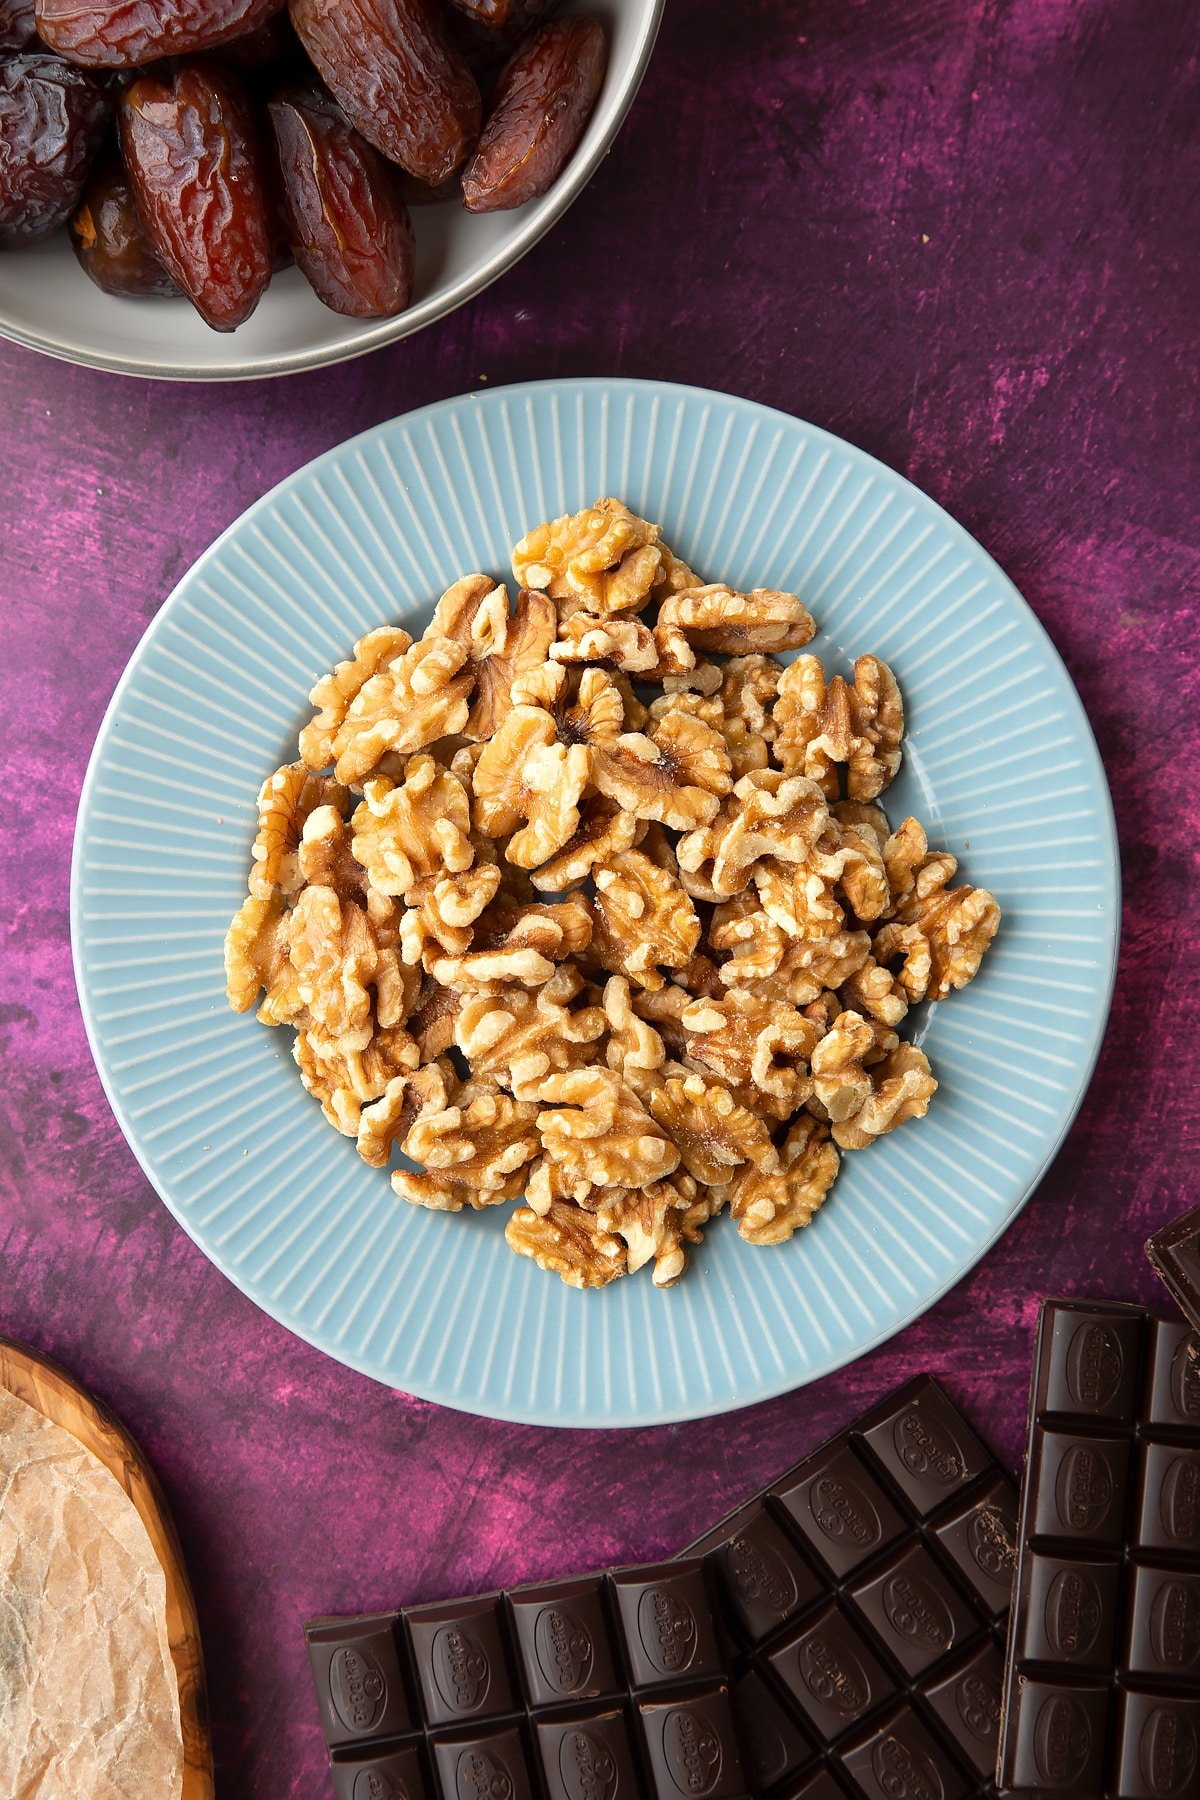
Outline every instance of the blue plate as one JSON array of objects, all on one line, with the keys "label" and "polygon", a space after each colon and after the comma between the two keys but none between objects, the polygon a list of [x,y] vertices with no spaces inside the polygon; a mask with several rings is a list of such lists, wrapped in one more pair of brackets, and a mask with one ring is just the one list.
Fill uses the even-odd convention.
[{"label": "blue plate", "polygon": [[[809,424],[725,395],[648,382],[562,381],[462,396],[390,422],[323,456],[256,503],[193,567],[154,620],[121,680],[99,735],[80,802],[72,881],[72,929],[78,986],[93,1052],[115,1115],[152,1184],[204,1252],[263,1309],[329,1354],[389,1384],[470,1412],[546,1424],[628,1426],[700,1416],[758,1401],[836,1369],[912,1320],[963,1275],[1010,1222],[1047,1166],[1075,1114],[1098,1052],[1111,996],[1119,920],[1118,862],[1110,798],[1087,720],[1064,667],[1036,619],[997,565],[931,500],[872,458]],[[726,1218],[713,1224],[681,1285],[663,1294],[645,1274],[581,1295],[507,1251],[503,1208],[472,1217],[429,1214],[394,1199],[389,1182],[331,1130],[300,1085],[287,1034],[229,1012],[223,995],[222,934],[244,891],[259,783],[294,752],[310,686],[365,631],[385,621],[422,629],[437,594],[464,570],[507,572],[510,546],[529,525],[612,493],[663,525],[666,541],[708,578],[799,591],[822,627],[813,647],[837,668],[869,650],[895,667],[910,720],[902,773],[885,798],[895,821],[910,809],[1004,907],[1002,931],[974,985],[913,1019],[941,1085],[927,1118],[846,1159],[835,1190],[813,1225],[777,1250],[747,1247]]]}]

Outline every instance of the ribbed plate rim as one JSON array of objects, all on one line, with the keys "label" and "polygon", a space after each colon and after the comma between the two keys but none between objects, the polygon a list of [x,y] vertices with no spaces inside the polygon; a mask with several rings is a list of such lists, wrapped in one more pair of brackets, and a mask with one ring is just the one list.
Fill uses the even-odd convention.
[{"label": "ribbed plate rim", "polygon": [[963,1280],[1012,1224],[1045,1174],[1075,1120],[1099,1058],[1112,1003],[1120,939],[1121,877],[1116,822],[1104,767],[1090,721],[1063,659],[1042,623],[1006,573],[981,544],[940,505],[889,465],[830,431],[776,408],[717,389],[646,379],[596,376],[548,379],[473,390],[433,402],[363,430],[295,470],[250,505],[201,554],[176,584],[134,649],[104,713],[82,785],[73,840],[70,886],[72,965],[87,1037],[106,1098],[141,1169],[172,1215],[200,1250],[251,1302],[285,1328],[348,1367],[390,1387],[470,1415],[523,1424],[551,1424],[537,1407],[482,1401],[475,1405],[440,1382],[408,1383],[295,1319],[251,1290],[230,1261],[193,1231],[142,1147],[108,1071],[99,1026],[92,1012],[84,976],[82,843],[92,792],[122,700],[169,623],[173,606],[243,529],[271,511],[293,491],[341,458],[400,428],[411,433],[427,420],[470,403],[520,403],[523,397],[555,391],[564,400],[582,391],[617,396],[630,392],[688,401],[717,401],[765,422],[775,421],[809,434],[820,446],[846,454],[911,492],[973,557],[978,557],[1032,627],[1062,679],[1062,694],[1081,730],[1081,746],[1088,760],[1108,864],[1101,878],[1106,916],[1111,922],[1103,978],[1103,992],[1070,1099],[1038,1165],[994,1229],[974,1245],[966,1262],[904,1313],[858,1341],[848,1355],[835,1351],[794,1376],[763,1380],[753,1391],[721,1398],[614,1413],[589,1404],[551,1422],[562,1429],[631,1429],[713,1416],[769,1400],[836,1372],[906,1329]]}]

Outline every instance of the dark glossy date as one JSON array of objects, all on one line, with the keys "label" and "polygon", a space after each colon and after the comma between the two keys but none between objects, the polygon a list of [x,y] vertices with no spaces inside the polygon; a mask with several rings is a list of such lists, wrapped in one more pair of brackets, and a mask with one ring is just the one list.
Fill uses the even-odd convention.
[{"label": "dark glossy date", "polygon": [[281,95],[268,106],[278,151],[294,259],[323,303],[340,314],[363,318],[391,317],[405,309],[412,298],[415,259],[412,224],[395,180],[397,173],[351,125],[334,101],[316,91]]},{"label": "dark glossy date", "polygon": [[602,85],[607,59],[606,39],[600,23],[584,16],[552,21],[541,27],[518,49],[498,80],[491,112],[476,149],[463,172],[462,183],[466,207],[472,212],[504,211],[544,194],[557,178],[578,143]]},{"label": "dark glossy date", "polygon": [[36,33],[34,0],[0,0],[0,51],[22,50],[33,43]]},{"label": "dark glossy date", "polygon": [[233,330],[252,313],[271,277],[272,257],[268,193],[262,169],[255,116],[243,87],[232,73],[213,64],[185,64],[169,79],[148,76],[135,81],[122,96],[118,116],[121,148],[137,207],[153,249],[208,324],[218,330]]},{"label": "dark glossy date", "polygon": [[43,235],[65,221],[77,205],[89,168],[102,137],[111,109],[111,100],[91,76],[45,51],[16,54],[0,63],[0,245],[22,242]]},{"label": "dark glossy date", "polygon": [[306,51],[352,123],[383,154],[426,183],[437,186],[461,166],[478,132],[481,110],[479,89],[461,53],[453,46],[430,0],[290,0],[290,16]]},{"label": "dark glossy date", "polygon": [[285,0],[36,0],[37,29],[43,41],[72,61],[91,67],[129,68],[171,56],[182,56],[213,49],[259,28],[284,6]]},{"label": "dark glossy date", "polygon": [[178,296],[179,287],[155,253],[143,227],[124,168],[116,159],[103,162],[92,171],[81,202],[70,222],[72,244],[78,261],[91,280],[105,293],[127,297]]}]

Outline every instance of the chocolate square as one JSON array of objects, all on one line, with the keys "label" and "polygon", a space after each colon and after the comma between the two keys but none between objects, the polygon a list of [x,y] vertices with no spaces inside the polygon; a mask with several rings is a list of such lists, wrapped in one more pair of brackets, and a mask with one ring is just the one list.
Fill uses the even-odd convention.
[{"label": "chocolate square", "polygon": [[629,1675],[635,1688],[655,1687],[667,1682],[722,1674],[724,1665],[713,1627],[709,1593],[700,1566],[665,1563],[654,1568],[615,1572],[610,1578],[618,1612]]},{"label": "chocolate square", "polygon": [[1200,1549],[1200,1449],[1157,1443],[1144,1443],[1141,1447],[1141,1460],[1137,1490],[1137,1516],[1134,1522],[1134,1540],[1140,1549],[1195,1556]]},{"label": "chocolate square", "polygon": [[758,1643],[822,1593],[822,1585],[810,1566],[761,1503],[740,1514],[707,1555],[716,1576],[727,1613],[742,1636],[752,1643]]},{"label": "chocolate square", "polygon": [[916,1544],[906,1550],[882,1572],[850,1591],[855,1608],[865,1618],[882,1644],[911,1680],[917,1678],[940,1659],[980,1631],[979,1623],[924,1545]]},{"label": "chocolate square", "polygon": [[1186,1325],[1177,1321],[1155,1320],[1150,1325],[1151,1342],[1144,1408],[1145,1422],[1149,1428],[1200,1435],[1200,1338]]},{"label": "chocolate square", "polygon": [[708,1688],[692,1689],[670,1698],[640,1704],[638,1710],[655,1800],[738,1800],[751,1792],[747,1772],[743,1768],[728,1688],[717,1685]]},{"label": "chocolate square", "polygon": [[1125,1692],[1120,1695],[1114,1765],[1116,1790],[1124,1800],[1191,1800],[1200,1790],[1200,1701]]},{"label": "chocolate square", "polygon": [[1008,1720],[1012,1738],[1012,1768],[1007,1783],[1018,1790],[1034,1790],[1049,1794],[1068,1794],[1089,1800],[1102,1793],[1105,1752],[1105,1728],[1109,1699],[1108,1686],[1068,1688],[1028,1679],[1015,1690],[1014,1718]]},{"label": "chocolate square", "polygon": [[1145,1244],[1146,1255],[1194,1329],[1200,1330],[1200,1206],[1190,1210],[1153,1235]]},{"label": "chocolate square", "polygon": [[336,1800],[429,1800],[429,1792],[419,1750],[411,1744],[389,1750],[380,1748],[352,1757],[344,1753],[332,1762],[331,1769]]},{"label": "chocolate square", "polygon": [[1035,1536],[1117,1549],[1123,1540],[1126,1479],[1129,1461],[1129,1440],[1086,1437],[1048,1430],[1039,1437],[1030,1481],[1036,1498],[1031,1525]]},{"label": "chocolate square", "polygon": [[863,1637],[837,1605],[828,1606],[769,1655],[770,1665],[814,1734],[825,1743],[840,1737],[868,1712],[894,1692],[894,1685]]},{"label": "chocolate square", "polygon": [[1152,1678],[1161,1677],[1200,1688],[1200,1574],[1141,1566],[1132,1571],[1125,1664],[1130,1675]]},{"label": "chocolate square", "polygon": [[1064,1560],[1031,1552],[1024,1565],[1020,1633],[1016,1650],[1019,1657],[1078,1670],[1108,1672],[1113,1665],[1121,1570],[1117,1561]]},{"label": "chocolate square", "polygon": [[515,1724],[436,1738],[433,1743],[433,1757],[441,1800],[536,1800],[536,1788],[531,1775],[521,1731]]},{"label": "chocolate square", "polygon": [[512,1712],[515,1702],[505,1654],[499,1597],[493,1596],[410,1609],[405,1616],[427,1721],[434,1726],[451,1725]]},{"label": "chocolate square", "polygon": [[324,1732],[330,1747],[368,1739],[402,1736],[412,1728],[412,1715],[406,1688],[398,1626],[398,1615],[389,1614],[315,1623],[308,1631],[309,1655]]},{"label": "chocolate square", "polygon": [[941,1747],[911,1707],[900,1708],[844,1752],[844,1763],[866,1800],[896,1800],[900,1796],[920,1800],[965,1800],[972,1790],[952,1759]]},{"label": "chocolate square", "polygon": [[1016,1562],[1016,1497],[1010,1482],[998,1476],[982,1493],[954,1515],[936,1526],[937,1539],[983,1608],[997,1621],[1010,1606]]},{"label": "chocolate square", "polygon": [[927,1517],[991,1466],[989,1457],[976,1436],[938,1388],[933,1386],[908,1400],[865,1433],[865,1440],[879,1463],[921,1517]]},{"label": "chocolate square", "polygon": [[866,1466],[848,1446],[840,1446],[827,1455],[814,1457],[795,1475],[770,1490],[806,1543],[837,1577],[847,1576],[901,1535],[904,1527],[900,1514]]},{"label": "chocolate square", "polygon": [[1098,1305],[1092,1308],[1077,1304],[1048,1306],[1049,1341],[1042,1353],[1037,1400],[1039,1413],[1049,1412],[1100,1419],[1120,1424],[1132,1419],[1136,1403],[1142,1326],[1140,1317]]},{"label": "chocolate square", "polygon": [[623,1681],[619,1683],[602,1596],[601,1578],[591,1577],[568,1583],[556,1583],[516,1591],[509,1600],[524,1688],[530,1704],[537,1706],[624,1693]]},{"label": "chocolate square", "polygon": [[603,1711],[582,1711],[539,1718],[534,1729],[547,1800],[639,1800],[640,1789],[632,1743],[624,1712],[618,1709]]},{"label": "chocolate square", "polygon": [[761,1789],[765,1792],[777,1790],[790,1781],[812,1759],[814,1752],[811,1742],[770,1691],[760,1675],[752,1670],[738,1682],[734,1690],[734,1704]]},{"label": "chocolate square", "polygon": [[936,1676],[922,1691],[927,1704],[938,1718],[954,1744],[982,1781],[994,1776],[1000,1722],[1004,1659],[998,1646],[989,1639],[977,1647],[950,1675]]}]

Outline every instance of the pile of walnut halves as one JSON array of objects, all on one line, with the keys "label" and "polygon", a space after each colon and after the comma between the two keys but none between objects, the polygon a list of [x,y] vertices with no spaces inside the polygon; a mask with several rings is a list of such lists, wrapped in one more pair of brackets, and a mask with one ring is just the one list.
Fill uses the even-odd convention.
[{"label": "pile of walnut halves", "polygon": [[300,1075],[333,1124],[381,1169],[397,1148],[417,1166],[392,1172],[396,1193],[434,1210],[476,1209],[525,1198],[506,1226],[510,1246],[577,1287],[599,1286],[651,1262],[659,1286],[676,1281],[707,1220],[727,1205],[749,1244],[779,1244],[812,1218],[836,1177],[840,1156],[925,1113],[936,1085],[924,1053],[897,1036],[910,1004],[943,997],[972,978],[1000,920],[992,895],[952,883],[957,864],[909,817],[893,831],[876,801],[899,767],[904,709],[890,669],[864,655],[850,685],[805,654],[784,668],[770,653],[805,646],[814,622],[795,595],[706,585],[661,542],[658,529],[611,500],[532,530],[513,552],[518,595],[477,574],[453,585],[418,643],[395,627],[373,631],[311,693],[318,714],[300,735],[300,756],[263,785],[248,893],[225,941],[230,1002],[293,1029]]}]

